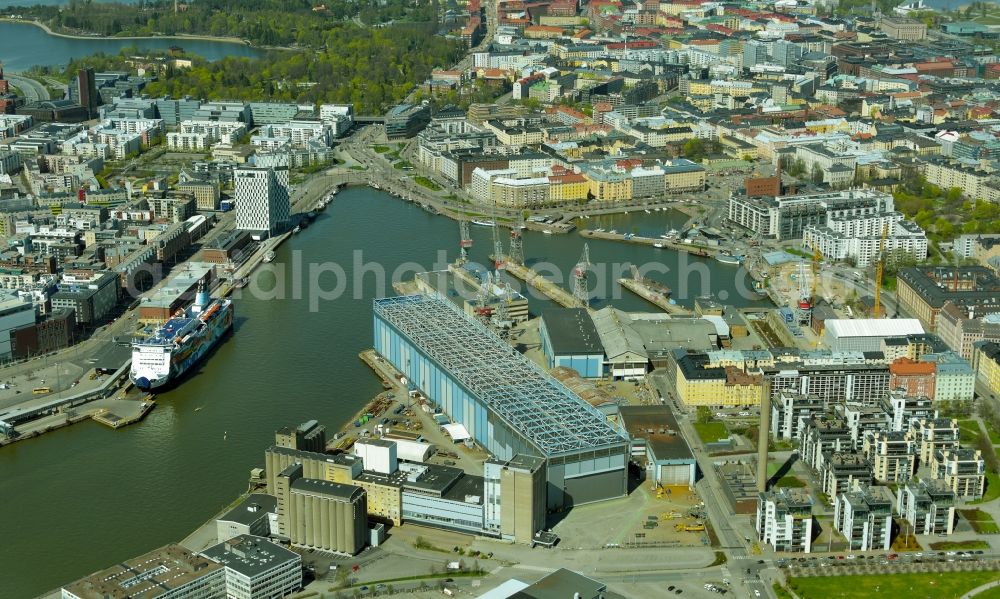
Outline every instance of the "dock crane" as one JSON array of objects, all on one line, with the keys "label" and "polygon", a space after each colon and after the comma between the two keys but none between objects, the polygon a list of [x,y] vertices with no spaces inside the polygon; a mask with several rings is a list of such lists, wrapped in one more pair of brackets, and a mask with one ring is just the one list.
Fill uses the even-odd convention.
[{"label": "dock crane", "polygon": [[877,319],[882,317],[881,294],[885,263],[885,244],[888,233],[888,222],[883,227],[879,243],[878,259],[876,264],[875,277],[875,290],[874,295],[873,318]]},{"label": "dock crane", "polygon": [[459,220],[460,234],[460,254],[459,263],[463,264],[467,263],[469,250],[472,247],[473,243],[470,232],[469,221],[464,219]]},{"label": "dock crane", "polygon": [[584,307],[589,306],[588,271],[592,265],[589,252],[589,245],[585,243],[580,260],[573,269],[573,297]]}]

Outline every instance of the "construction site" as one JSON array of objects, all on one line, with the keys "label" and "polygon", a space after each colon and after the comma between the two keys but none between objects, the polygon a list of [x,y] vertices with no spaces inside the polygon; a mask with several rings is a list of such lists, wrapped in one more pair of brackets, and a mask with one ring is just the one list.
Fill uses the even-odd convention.
[{"label": "construction site", "polygon": [[814,247],[807,258],[784,252],[774,252],[766,256],[760,252],[759,244],[747,259],[746,266],[767,292],[769,296],[778,307],[778,311],[762,311],[752,319],[752,326],[770,347],[788,346],[803,349],[820,348],[824,321],[831,318],[881,318],[887,315],[881,296],[886,263],[885,244],[887,229],[883,228],[877,259],[874,265],[874,284],[872,297],[864,292],[865,273],[861,271],[847,272],[843,269],[830,268],[820,251]]}]

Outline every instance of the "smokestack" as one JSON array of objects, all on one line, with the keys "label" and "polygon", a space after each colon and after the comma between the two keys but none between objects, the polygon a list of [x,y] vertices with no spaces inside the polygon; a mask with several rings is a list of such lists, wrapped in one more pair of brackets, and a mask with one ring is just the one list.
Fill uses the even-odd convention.
[{"label": "smokestack", "polygon": [[763,492],[767,490],[768,441],[769,435],[771,409],[770,394],[769,386],[765,385],[760,407],[760,417],[758,441],[757,472],[757,488],[759,492]]}]

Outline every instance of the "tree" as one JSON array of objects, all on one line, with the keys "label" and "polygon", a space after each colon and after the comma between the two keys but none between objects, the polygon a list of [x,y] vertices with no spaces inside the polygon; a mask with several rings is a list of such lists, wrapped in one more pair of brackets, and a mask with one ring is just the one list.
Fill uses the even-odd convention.
[{"label": "tree", "polygon": [[823,183],[824,178],[824,174],[822,169],[818,163],[814,163],[812,169],[812,173],[811,177],[813,182],[818,185]]},{"label": "tree", "polygon": [[698,161],[704,156],[704,144],[699,138],[693,138],[685,142],[682,148],[682,153],[684,157],[694,161]]},{"label": "tree", "polygon": [[337,571],[336,569],[335,580],[337,586],[342,587],[347,586],[347,582],[349,575],[348,568],[344,567],[338,567]]},{"label": "tree", "polygon": [[698,406],[696,416],[696,421],[700,424],[706,424],[712,420],[712,414],[710,409],[706,406]]}]

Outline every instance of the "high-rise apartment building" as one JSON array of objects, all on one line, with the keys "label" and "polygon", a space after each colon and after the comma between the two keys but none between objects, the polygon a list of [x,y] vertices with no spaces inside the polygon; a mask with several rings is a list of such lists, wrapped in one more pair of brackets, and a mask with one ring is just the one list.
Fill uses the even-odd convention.
[{"label": "high-rise apartment building", "polygon": [[287,227],[290,215],[290,195],[288,185],[288,169],[284,167],[245,167],[236,170],[234,174],[234,192],[236,203],[236,225],[238,229],[250,231],[255,238],[263,239],[281,231]]},{"label": "high-rise apartment building", "polygon": [[88,114],[88,118],[93,118],[97,116],[98,112],[97,108],[100,103],[100,95],[97,93],[95,72],[93,68],[84,68],[78,70],[76,83],[78,92],[77,99],[80,105],[86,109]]}]

